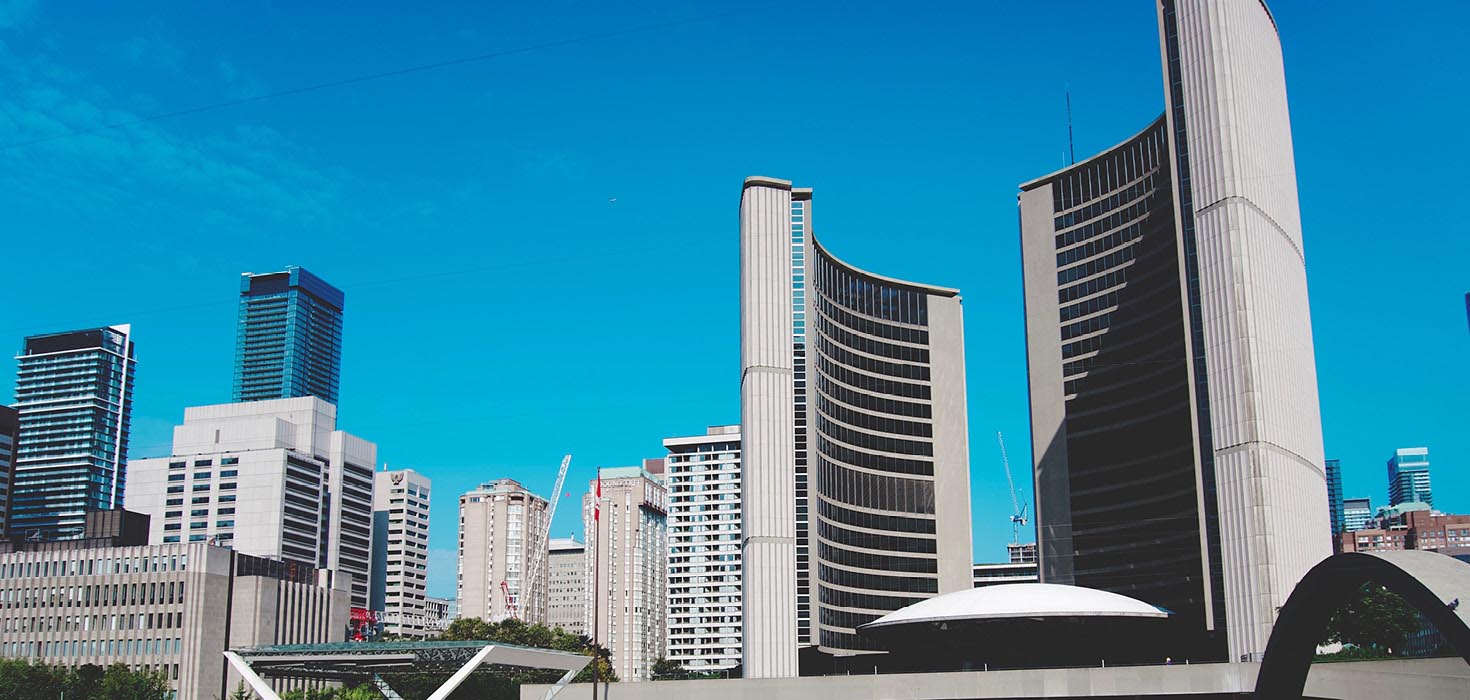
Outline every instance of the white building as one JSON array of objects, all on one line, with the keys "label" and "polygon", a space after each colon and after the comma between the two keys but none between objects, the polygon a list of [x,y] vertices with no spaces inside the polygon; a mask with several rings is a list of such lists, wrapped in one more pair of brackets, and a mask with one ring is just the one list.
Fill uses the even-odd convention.
[{"label": "white building", "polygon": [[[667,574],[666,493],[657,476],[640,467],[600,468],[601,500],[595,497],[599,481],[593,480],[583,501],[584,532],[592,533],[586,569],[590,574],[586,615],[590,637],[610,651],[613,668],[624,681],[648,680],[654,661],[665,653],[666,578]],[[594,520],[594,513],[600,513],[600,522]]]},{"label": "white building", "polygon": [[[227,671],[222,654],[226,649],[277,644],[344,642],[350,607],[349,577],[301,564],[257,558],[198,542],[147,546],[80,548],[22,544],[23,550],[0,554],[0,639],[0,656],[68,666],[126,664],[129,668],[156,670],[166,675],[177,699],[227,698],[241,678]],[[274,681],[277,691],[303,687],[300,681]]]},{"label": "white building", "polygon": [[425,628],[428,636],[435,636],[445,632],[456,617],[456,604],[453,599],[439,598],[430,596],[425,598],[425,609],[426,617]]},{"label": "white building", "polygon": [[667,658],[692,671],[706,672],[732,668],[741,664],[742,623],[741,572],[741,438],[738,425],[710,427],[705,435],[667,438],[662,442],[669,452],[665,462],[665,481],[668,494],[668,569]]},{"label": "white building", "polygon": [[336,407],[314,396],[186,408],[184,423],[174,429],[173,456],[131,461],[125,499],[129,509],[151,516],[150,544],[163,544],[212,541],[252,556],[300,562],[352,575],[352,607],[367,608],[372,546],[373,468],[376,445],[336,429]]},{"label": "white building", "polygon": [[375,472],[373,527],[374,531],[374,577],[371,588],[371,609],[378,612],[382,633],[420,637],[434,633],[428,626],[425,593],[428,567],[431,480],[410,469]]},{"label": "white building", "polygon": [[499,621],[512,616],[530,623],[546,623],[546,556],[540,557],[539,571],[530,571],[536,550],[545,547],[549,525],[547,500],[530,492],[514,479],[498,479],[460,496],[459,550],[456,600],[460,617]]},{"label": "white building", "polygon": [[548,626],[561,628],[573,634],[581,635],[586,633],[587,571],[586,545],[573,538],[555,538],[550,541],[548,561],[549,599],[547,618]]}]

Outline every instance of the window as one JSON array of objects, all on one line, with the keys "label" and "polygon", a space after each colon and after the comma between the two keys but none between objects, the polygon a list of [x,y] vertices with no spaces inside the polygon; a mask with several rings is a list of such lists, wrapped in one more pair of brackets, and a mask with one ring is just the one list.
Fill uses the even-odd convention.
[{"label": "window", "polygon": [[173,461],[169,463],[169,469],[181,469],[186,467],[186,462],[182,461]]},{"label": "window", "polygon": [[176,535],[171,535],[163,538],[163,543],[178,543],[180,540],[180,536]]},{"label": "window", "polygon": [[196,460],[192,465],[196,467],[208,466],[212,466],[212,460],[208,459],[202,460]]},{"label": "window", "polygon": [[208,491],[210,488],[210,484],[205,483],[203,484],[197,484],[193,485],[192,490],[195,492],[204,491]]},{"label": "window", "polygon": [[218,520],[216,523],[216,527],[225,528],[234,527],[234,520],[230,519],[231,520]]},{"label": "window", "polygon": [[208,526],[208,522],[191,522],[190,529],[193,530],[206,529]]},{"label": "window", "polygon": [[164,527],[164,531],[175,531],[181,529],[181,523],[167,523]]},{"label": "window", "polygon": [[164,514],[166,518],[174,518],[181,517],[183,511],[168,511]]},{"label": "window", "polygon": [[207,517],[209,513],[208,509],[195,509],[191,511],[191,517]]},{"label": "window", "polygon": [[232,494],[228,494],[226,495],[222,495],[218,498],[219,502],[223,503],[236,501],[236,496]]},{"label": "window", "polygon": [[211,473],[207,471],[201,472],[195,472],[192,477],[197,480],[202,479],[210,479]]},{"label": "window", "polygon": [[181,493],[184,491],[184,487],[181,485],[174,486],[169,486],[166,492],[170,494]]},{"label": "window", "polygon": [[166,506],[181,506],[183,502],[183,498],[172,498],[166,500]]},{"label": "window", "polygon": [[185,479],[185,475],[182,473],[177,474],[172,474],[168,475],[168,481],[173,482],[182,481]]},{"label": "window", "polygon": [[238,464],[239,460],[237,457],[225,457],[220,460],[220,465],[234,465]]},{"label": "window", "polygon": [[222,478],[231,478],[237,476],[237,470],[232,469],[230,470],[224,470],[220,472],[219,476]]},{"label": "window", "polygon": [[237,484],[232,482],[230,483],[224,483],[220,484],[220,490],[233,490],[237,488]]}]

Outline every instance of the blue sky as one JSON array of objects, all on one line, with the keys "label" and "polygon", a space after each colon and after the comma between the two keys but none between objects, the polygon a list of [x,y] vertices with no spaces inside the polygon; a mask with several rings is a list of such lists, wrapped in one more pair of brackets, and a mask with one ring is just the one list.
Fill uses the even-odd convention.
[{"label": "blue sky", "polygon": [[[1029,443],[1015,185],[1063,165],[1067,144],[1063,94],[1071,89],[1077,155],[1085,157],[1136,132],[1163,110],[1153,3],[714,3],[354,4],[349,12],[297,3],[143,3],[123,6],[0,0],[0,341],[17,348],[25,334],[131,321],[140,354],[132,455],[164,455],[184,407],[229,400],[238,273],[302,264],[347,292],[340,427],[378,443],[382,462],[420,470],[435,480],[430,593],[453,595],[456,496],[481,481],[511,475],[548,496],[561,454],[575,454],[567,490],[579,497],[594,469],[661,455],[661,438],[738,420],[737,194],[745,175],[773,175],[815,188],[815,233],[843,259],[884,274],[961,288],[965,301],[976,559],[1003,557],[1010,506],[994,434],[1003,430],[1018,479],[1028,483]],[[1384,500],[1384,462],[1396,446],[1430,446],[1438,506],[1470,512],[1466,471],[1467,255],[1463,76],[1470,72],[1459,29],[1470,25],[1470,4],[1273,2],[1286,54],[1327,453],[1344,461],[1348,495]],[[138,123],[138,118],[512,48],[511,55]],[[575,498],[561,508],[554,534],[581,532]],[[0,396],[11,396],[14,371],[2,370]]]}]

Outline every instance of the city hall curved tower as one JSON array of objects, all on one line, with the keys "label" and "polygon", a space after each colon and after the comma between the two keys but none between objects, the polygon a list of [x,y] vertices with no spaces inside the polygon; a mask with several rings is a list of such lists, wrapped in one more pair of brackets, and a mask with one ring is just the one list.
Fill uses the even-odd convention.
[{"label": "city hall curved tower", "polygon": [[1020,206],[1037,523],[1042,580],[1112,590],[1170,609],[1177,647],[1196,659],[1259,659],[1280,605],[1309,568],[1329,554],[1326,480],[1302,240],[1281,47],[1274,19],[1261,0],[1160,0],[1158,7],[1166,112],[1140,133],[1081,163],[1021,185]]},{"label": "city hall curved tower", "polygon": [[744,663],[746,677],[796,676],[798,647],[813,646],[836,655],[874,649],[854,628],[924,598],[970,587],[971,544],[962,313],[958,290],[891,279],[856,268],[835,257],[812,236],[812,191],[772,178],[752,177],[745,180],[741,203],[741,381],[743,452]]}]

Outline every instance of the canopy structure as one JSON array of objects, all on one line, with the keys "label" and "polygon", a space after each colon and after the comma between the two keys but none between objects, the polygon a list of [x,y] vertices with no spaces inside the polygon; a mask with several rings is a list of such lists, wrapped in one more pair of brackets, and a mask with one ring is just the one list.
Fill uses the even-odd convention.
[{"label": "canopy structure", "polygon": [[583,668],[592,661],[592,657],[573,653],[483,641],[421,641],[417,642],[368,642],[265,646],[225,651],[226,659],[263,700],[281,700],[264,678],[297,678],[350,682],[371,682],[391,700],[399,700],[398,696],[382,679],[383,674],[406,673],[451,674],[447,680],[429,696],[429,700],[444,700],[470,675],[476,672],[512,669],[553,669],[565,672],[544,697],[550,700]]},{"label": "canopy structure", "polygon": [[1169,613],[1144,602],[1115,593],[1076,586],[1040,583],[1019,583],[998,585],[963,590],[927,599],[896,611],[859,627],[866,630],[903,625],[965,621],[1058,618],[1167,618]]}]

